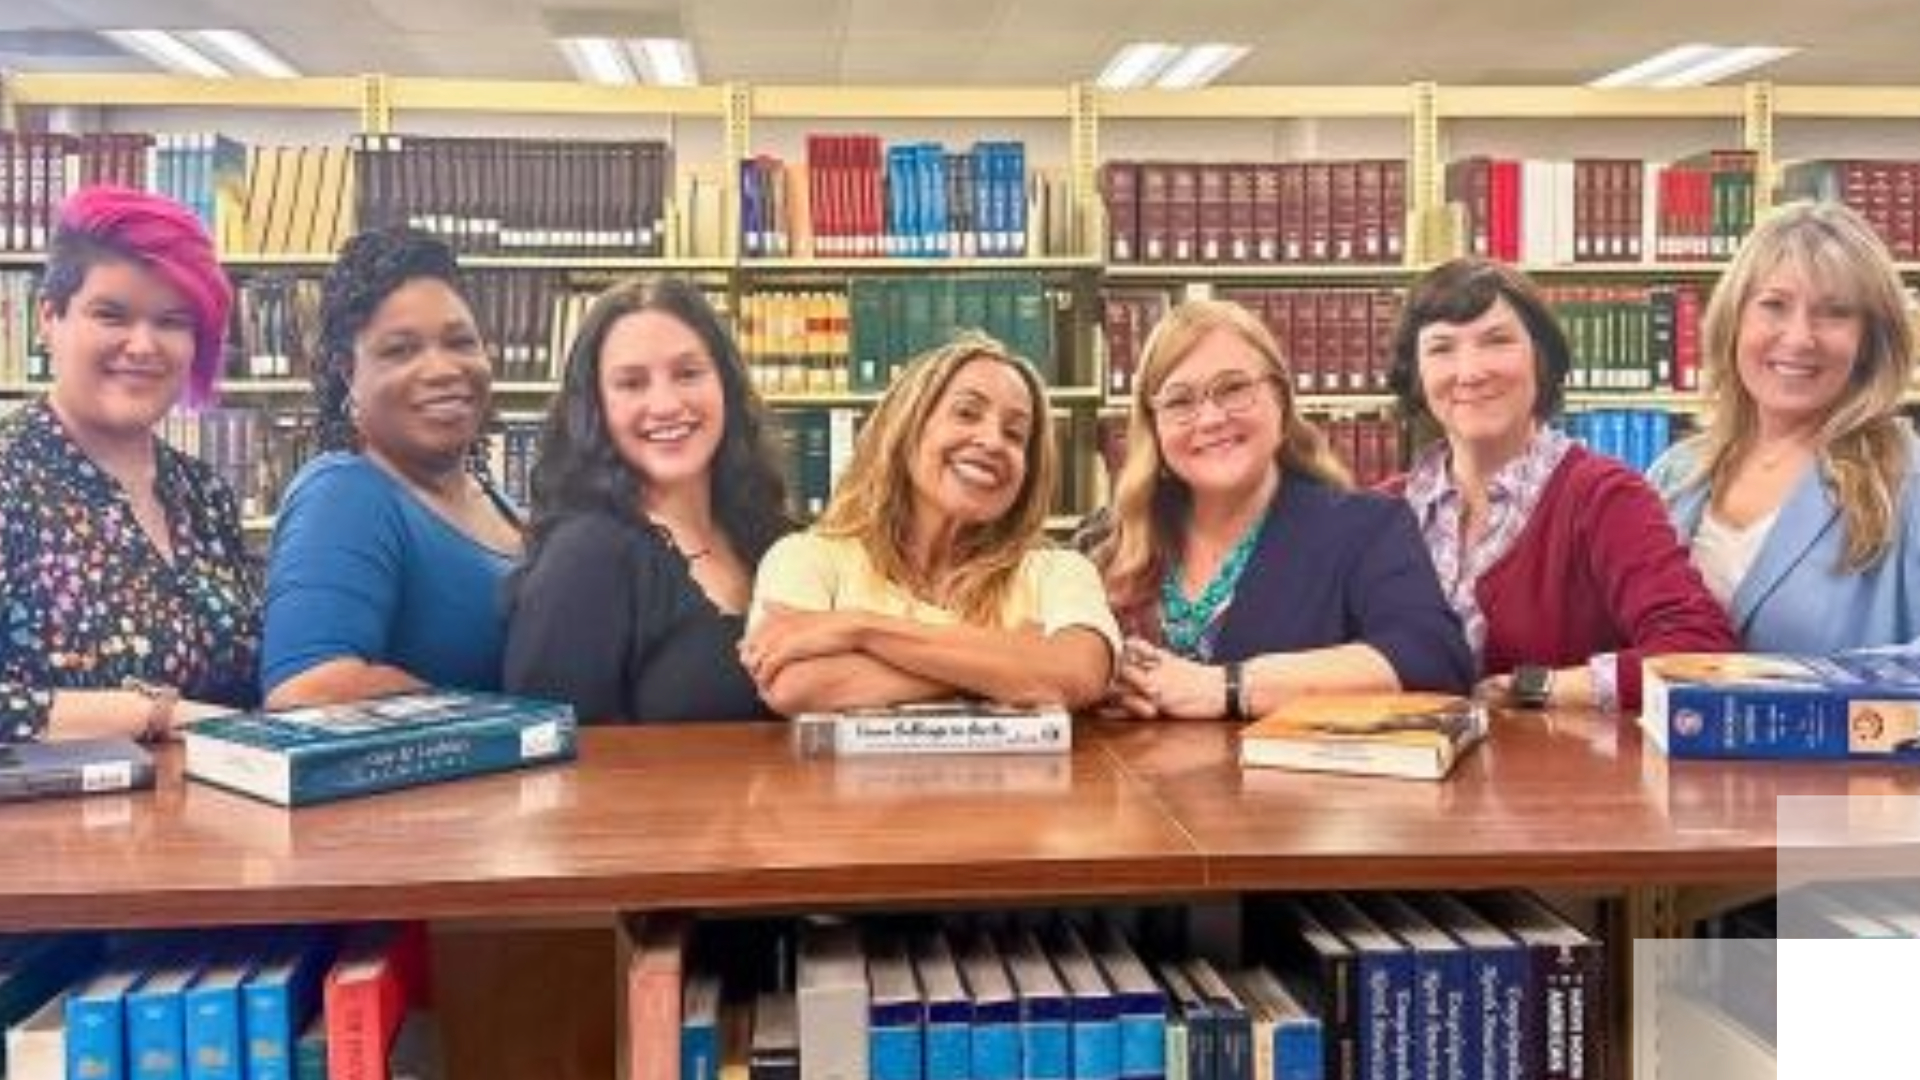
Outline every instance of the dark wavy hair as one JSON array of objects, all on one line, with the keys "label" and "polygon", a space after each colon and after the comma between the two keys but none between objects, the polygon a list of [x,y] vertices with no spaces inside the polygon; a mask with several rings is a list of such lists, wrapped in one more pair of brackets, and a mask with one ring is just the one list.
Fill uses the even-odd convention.
[{"label": "dark wavy hair", "polygon": [[389,296],[413,280],[430,279],[444,282],[472,306],[455,254],[446,243],[424,232],[404,226],[363,231],[348,240],[324,279],[320,304],[319,340],[311,378],[316,400],[315,444],[320,451],[358,450],[358,439],[348,406],[354,369],[354,342]]},{"label": "dark wavy hair", "polygon": [[179,294],[191,314],[196,342],[186,390],[187,403],[198,406],[213,401],[222,365],[233,291],[205,227],[188,208],[164,196],[108,185],[84,186],[64,201],[55,220],[41,291],[54,313],[63,316],[95,265],[124,260],[154,272]]},{"label": "dark wavy hair", "polygon": [[1414,283],[1395,333],[1389,383],[1403,415],[1430,426],[1433,420],[1424,397],[1419,374],[1418,340],[1420,331],[1433,323],[1462,324],[1478,319],[1502,298],[1520,316],[1534,351],[1537,391],[1532,415],[1544,422],[1561,412],[1572,356],[1566,335],[1534,283],[1519,270],[1493,260],[1471,257],[1456,258],[1433,269]]},{"label": "dark wavy hair", "polygon": [[723,392],[724,428],[709,475],[714,516],[746,565],[754,566],[773,543],[795,526],[786,509],[786,485],[772,417],[751,385],[739,349],[699,287],[678,278],[621,282],[600,295],[589,308],[568,353],[562,384],[545,420],[537,463],[532,472],[532,514],[526,566],[532,564],[553,527],[568,514],[600,511],[624,520],[640,520],[645,480],[622,459],[608,430],[599,376],[604,343],[620,319],[645,311],[656,311],[680,321],[700,339],[714,364]]}]

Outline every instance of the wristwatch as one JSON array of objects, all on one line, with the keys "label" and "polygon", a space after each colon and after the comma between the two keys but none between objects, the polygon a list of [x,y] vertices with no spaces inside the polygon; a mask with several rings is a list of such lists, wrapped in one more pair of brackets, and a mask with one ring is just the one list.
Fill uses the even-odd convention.
[{"label": "wristwatch", "polygon": [[1224,705],[1226,718],[1235,721],[1243,721],[1248,719],[1245,707],[1245,696],[1244,667],[1241,661],[1232,661],[1224,665]]},{"label": "wristwatch", "polygon": [[146,681],[133,676],[127,676],[122,682],[122,688],[137,694],[146,700],[148,707],[146,717],[136,737],[140,742],[149,743],[164,740],[172,734],[173,716],[180,697],[179,690],[171,685]]},{"label": "wristwatch", "polygon": [[1508,698],[1511,705],[1521,708],[1542,709],[1550,703],[1555,673],[1554,669],[1546,665],[1523,664],[1516,667],[1511,674]]}]

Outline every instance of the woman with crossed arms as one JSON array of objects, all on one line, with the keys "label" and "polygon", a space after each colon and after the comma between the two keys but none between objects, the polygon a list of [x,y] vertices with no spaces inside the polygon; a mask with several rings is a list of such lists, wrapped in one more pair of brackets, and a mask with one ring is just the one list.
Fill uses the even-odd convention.
[{"label": "woman with crossed arms", "polygon": [[740,654],[769,704],[782,714],[971,696],[1014,704],[1058,704],[1077,709],[1097,701],[1106,689],[1118,650],[1119,636],[1093,567],[1080,554],[1050,546],[1043,532],[1056,474],[1055,445],[1043,384],[1033,366],[988,338],[971,335],[917,359],[900,374],[870,417],[825,512],[812,529],[776,543],[758,569],[751,623]]}]

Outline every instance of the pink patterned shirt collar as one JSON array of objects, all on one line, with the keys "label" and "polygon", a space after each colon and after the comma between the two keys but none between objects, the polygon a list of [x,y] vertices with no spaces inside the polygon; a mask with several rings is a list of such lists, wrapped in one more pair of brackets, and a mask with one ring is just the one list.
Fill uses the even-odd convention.
[{"label": "pink patterned shirt collar", "polygon": [[1477,658],[1483,655],[1487,623],[1474,591],[1479,578],[1510,550],[1538,503],[1551,476],[1573,444],[1563,433],[1543,427],[1530,441],[1523,453],[1497,471],[1489,482],[1490,521],[1472,550],[1463,550],[1460,525],[1464,501],[1450,473],[1451,451],[1444,439],[1420,454],[1408,477],[1404,493],[1417,518],[1443,589],[1461,621]]}]

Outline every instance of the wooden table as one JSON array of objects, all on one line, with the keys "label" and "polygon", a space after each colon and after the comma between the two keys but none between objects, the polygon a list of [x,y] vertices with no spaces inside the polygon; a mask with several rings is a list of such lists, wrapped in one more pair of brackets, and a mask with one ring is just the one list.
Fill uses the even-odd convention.
[{"label": "wooden table", "polygon": [[1646,748],[1632,727],[1602,716],[1499,718],[1494,737],[1442,784],[1238,769],[1231,728],[1216,724],[1084,724],[1069,758],[795,760],[778,724],[587,730],[577,764],[453,783],[290,812],[179,778],[177,754],[167,754],[157,792],[15,805],[0,811],[0,928],[137,926],[332,919],[551,916],[670,906],[735,909],[1186,895],[1266,888],[1705,885],[1772,882],[1778,850],[1777,796],[1908,793],[1920,776],[1858,767],[1670,762]]},{"label": "wooden table", "polygon": [[[1902,796],[1920,789],[1920,773],[1867,767],[1670,762],[1645,747],[1632,726],[1601,715],[1498,717],[1493,738],[1442,784],[1240,769],[1228,725],[1082,723],[1073,754],[1054,758],[796,760],[779,724],[588,730],[579,762],[289,811],[181,779],[177,751],[165,752],[157,791],[0,807],[0,928],[131,927],[396,918],[435,918],[450,1064],[461,1077],[605,1077],[612,1066],[613,913],[663,907],[769,911],[1207,897],[1256,890],[1526,886],[1591,890],[1623,899],[1614,935],[1618,963],[1632,938],[1672,934],[1713,903],[1773,887],[1780,852],[1816,859],[1834,853],[1830,832],[1780,829],[1775,800],[1813,795]],[[1877,850],[1906,866],[1920,855],[1920,822],[1877,822]],[[1617,1047],[1625,1046],[1624,993],[1615,995]]]}]

